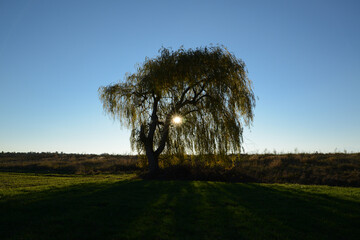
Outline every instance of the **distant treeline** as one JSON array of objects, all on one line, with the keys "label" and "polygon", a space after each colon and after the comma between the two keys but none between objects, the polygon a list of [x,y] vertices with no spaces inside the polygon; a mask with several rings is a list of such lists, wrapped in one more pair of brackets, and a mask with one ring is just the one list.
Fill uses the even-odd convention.
[{"label": "distant treeline", "polygon": [[[327,154],[319,153],[307,154],[302,153],[298,154],[245,154],[225,156],[215,156],[211,155],[201,156],[163,156],[160,160],[161,170],[158,179],[183,180],[202,180],[244,182],[285,183],[314,184],[348,186],[360,187],[360,153],[331,153]],[[146,178],[146,160],[144,156],[124,155],[111,155],[49,153],[0,153],[0,171],[55,173],[86,174],[136,172],[142,177]]]}]

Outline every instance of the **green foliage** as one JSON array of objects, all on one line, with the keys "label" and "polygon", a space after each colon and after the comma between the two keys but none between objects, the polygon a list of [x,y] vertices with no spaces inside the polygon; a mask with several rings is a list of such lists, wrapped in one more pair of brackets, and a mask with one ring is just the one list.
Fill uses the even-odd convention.
[{"label": "green foliage", "polygon": [[[119,120],[122,125],[132,130],[131,139],[131,147],[144,154],[147,145],[158,155],[164,150],[167,154],[196,153],[216,153],[241,152],[243,125],[249,126],[253,119],[253,109],[256,104],[251,82],[248,78],[245,63],[227,51],[224,47],[217,46],[184,50],[183,47],[176,51],[162,48],[159,56],[153,59],[147,59],[143,64],[139,66],[136,73],[127,75],[125,81],[99,88],[100,97],[105,111],[115,119]],[[184,119],[181,125],[172,124],[171,119],[178,114]]]},{"label": "green foliage", "polygon": [[247,184],[212,182],[182,181],[151,181],[132,179],[133,175],[107,175],[81,176],[75,175],[0,173],[0,235],[2,240],[11,239],[162,239],[299,239],[358,239],[360,232],[360,188],[271,184]]}]

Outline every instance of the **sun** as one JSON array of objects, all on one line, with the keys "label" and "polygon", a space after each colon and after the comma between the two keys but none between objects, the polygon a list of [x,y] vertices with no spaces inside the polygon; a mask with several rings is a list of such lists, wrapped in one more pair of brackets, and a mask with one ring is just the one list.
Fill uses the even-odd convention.
[{"label": "sun", "polygon": [[177,115],[172,118],[172,122],[177,125],[181,124],[182,122],[182,117]]}]

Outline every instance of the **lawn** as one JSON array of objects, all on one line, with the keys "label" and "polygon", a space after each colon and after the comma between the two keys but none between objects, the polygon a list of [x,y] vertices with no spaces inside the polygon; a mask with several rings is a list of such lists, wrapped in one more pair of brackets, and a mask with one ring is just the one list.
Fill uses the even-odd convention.
[{"label": "lawn", "polygon": [[19,173],[1,172],[0,177],[0,239],[357,239],[360,235],[360,188],[278,184],[232,183],[196,181],[154,181],[137,179],[135,175],[129,174],[116,175],[104,174],[83,176],[79,175]]}]

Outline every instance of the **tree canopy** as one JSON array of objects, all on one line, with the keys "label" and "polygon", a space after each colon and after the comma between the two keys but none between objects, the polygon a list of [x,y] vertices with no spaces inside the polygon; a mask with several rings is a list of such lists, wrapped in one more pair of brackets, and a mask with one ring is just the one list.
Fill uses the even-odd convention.
[{"label": "tree canopy", "polygon": [[[120,82],[99,88],[99,94],[105,111],[124,126],[132,130],[130,139],[132,148],[147,155],[151,169],[153,164],[157,165],[158,156],[163,152],[172,154],[182,152],[202,154],[207,153],[215,153],[241,152],[243,125],[250,126],[254,116],[255,98],[252,88],[252,81],[248,78],[245,64],[242,60],[238,59],[223,46],[213,46],[193,49],[181,48],[175,51],[165,48],[159,50],[160,55],[152,59],[146,58],[145,62],[138,66],[136,73],[126,75],[125,80]],[[152,159],[157,163],[152,163]]]}]

